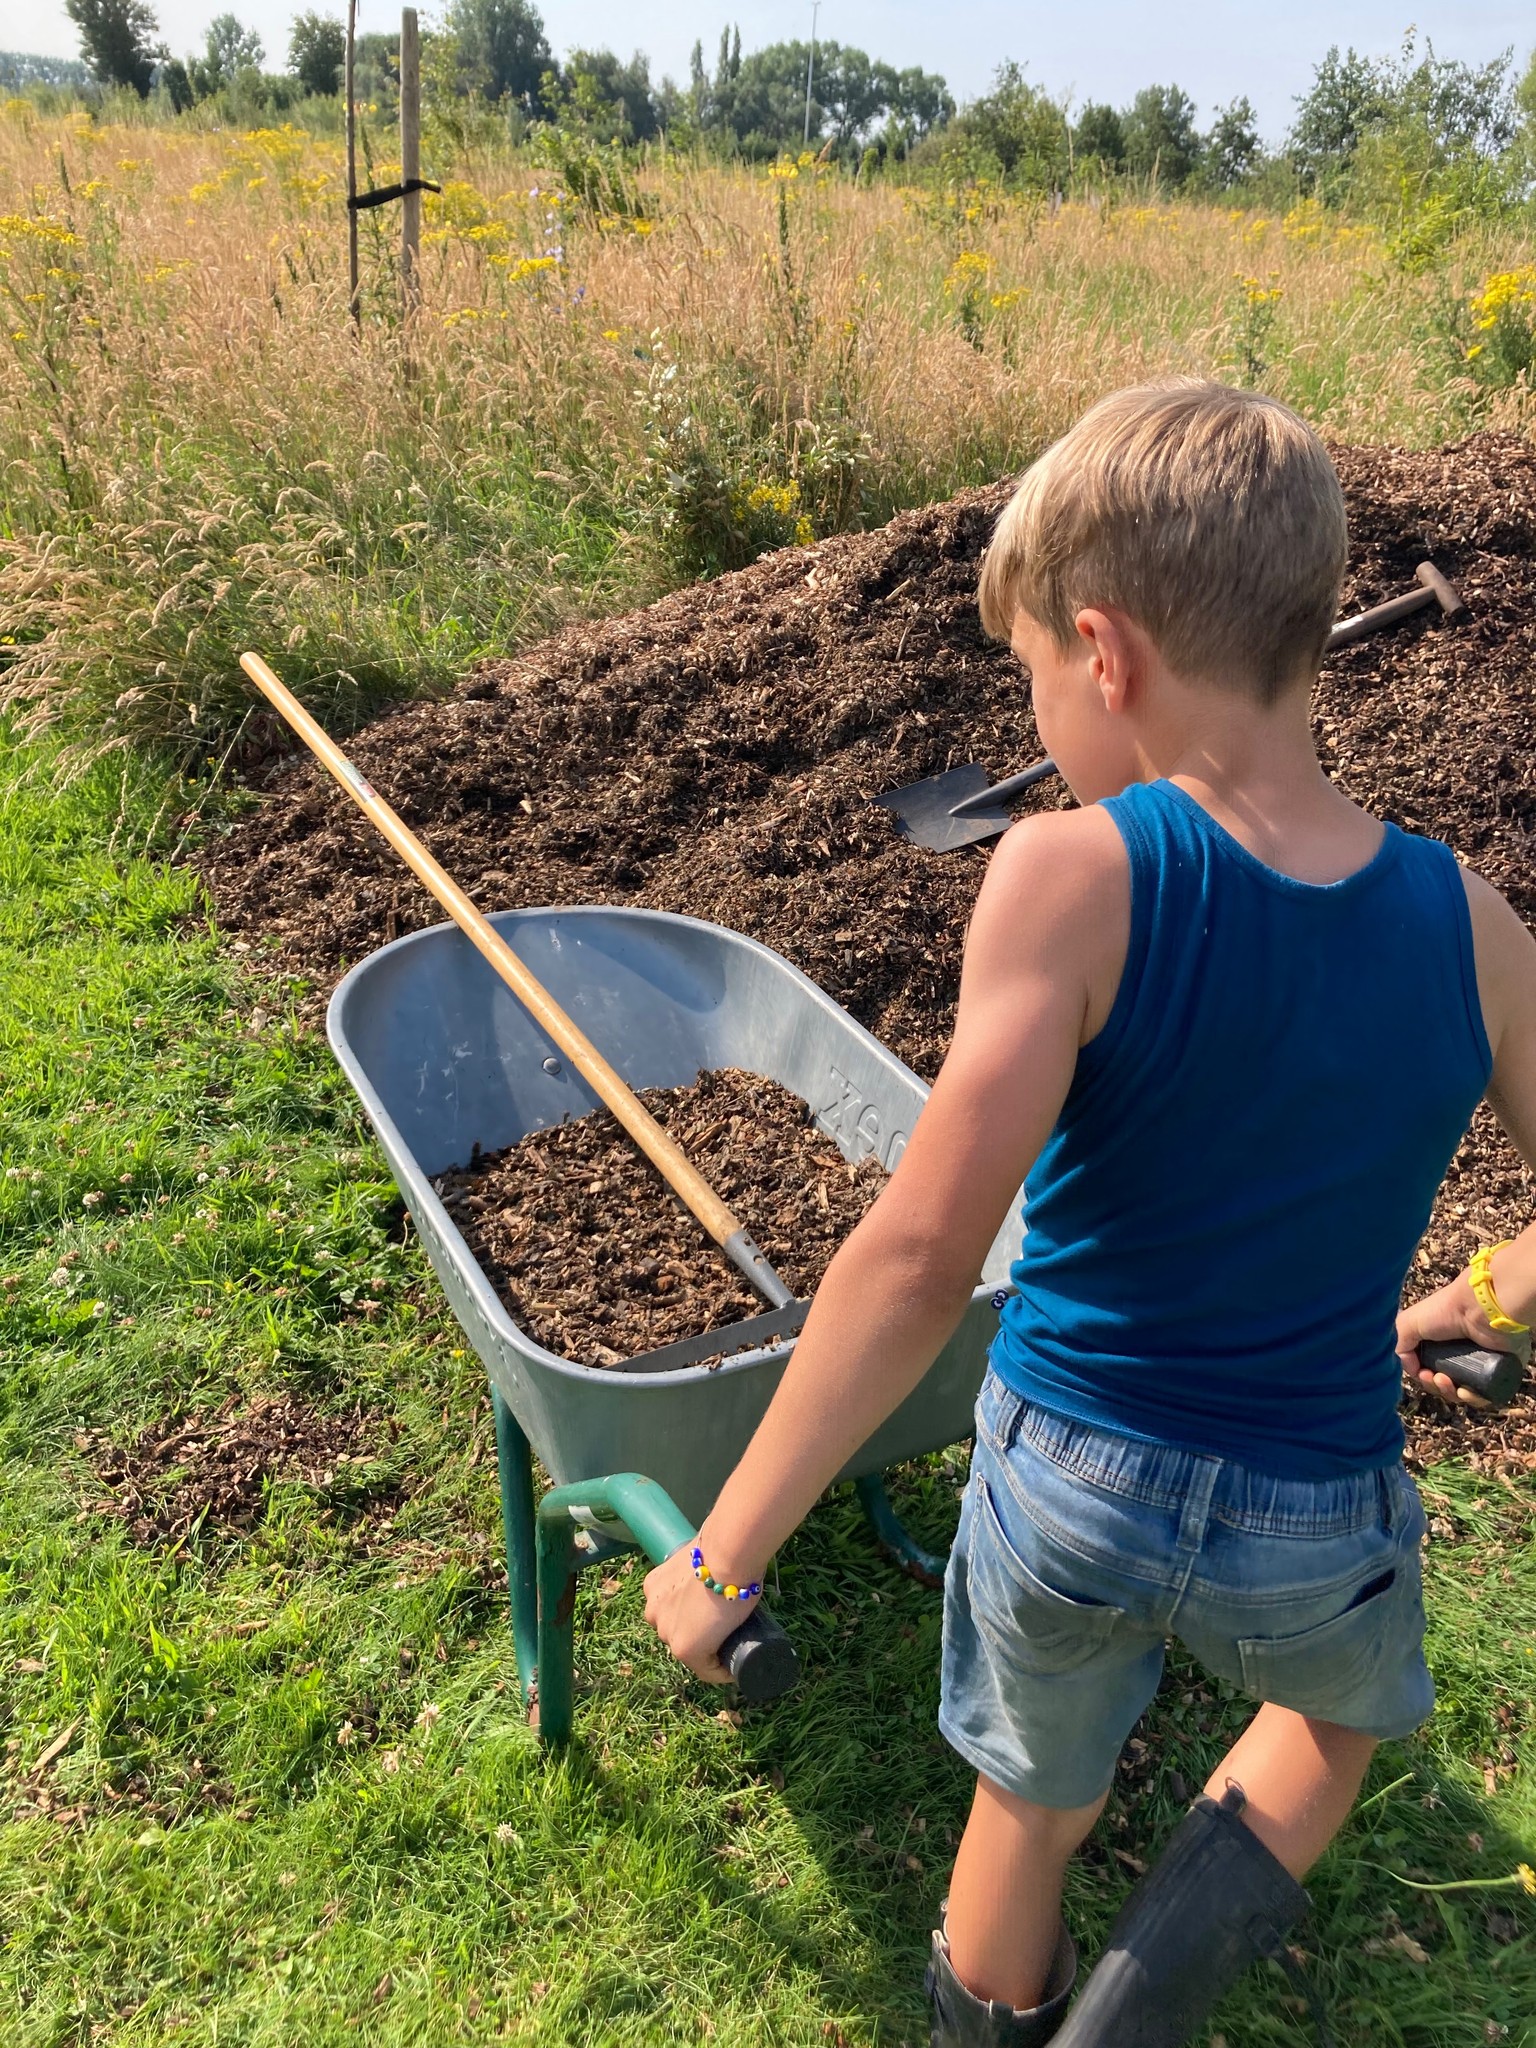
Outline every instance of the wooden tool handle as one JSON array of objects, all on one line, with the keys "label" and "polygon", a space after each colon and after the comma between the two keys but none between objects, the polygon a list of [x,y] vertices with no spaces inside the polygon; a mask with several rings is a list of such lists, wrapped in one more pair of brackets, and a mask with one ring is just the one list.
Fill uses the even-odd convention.
[{"label": "wooden tool handle", "polygon": [[451,917],[709,1233],[774,1307],[794,1299],[732,1212],[614,1070],[460,888],[258,654],[249,651],[240,657],[241,667]]},{"label": "wooden tool handle", "polygon": [[1433,593],[1446,617],[1454,617],[1467,608],[1459,593],[1433,562],[1426,560],[1418,565],[1415,571],[1416,579]]}]

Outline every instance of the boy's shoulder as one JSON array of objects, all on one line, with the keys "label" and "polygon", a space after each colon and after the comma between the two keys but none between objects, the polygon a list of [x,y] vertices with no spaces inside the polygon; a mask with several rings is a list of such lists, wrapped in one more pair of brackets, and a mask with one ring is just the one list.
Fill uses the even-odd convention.
[{"label": "boy's shoulder", "polygon": [[1478,992],[1491,1051],[1497,1059],[1508,1025],[1536,1016],[1536,939],[1507,898],[1479,872],[1459,862],[1472,930]]},{"label": "boy's shoulder", "polygon": [[1010,977],[1048,976],[1056,984],[1081,988],[1085,1040],[1099,1030],[1112,1005],[1129,947],[1131,911],[1130,868],[1124,841],[1109,812],[1099,803],[1037,815],[1012,826],[995,849],[974,911],[967,948],[967,964]]},{"label": "boy's shoulder", "polygon": [[1104,803],[1092,803],[1061,810],[1039,813],[1014,825],[999,841],[988,868],[987,886],[1004,886],[1012,890],[1026,888],[1044,903],[1079,902],[1129,888],[1129,864],[1122,835]]}]

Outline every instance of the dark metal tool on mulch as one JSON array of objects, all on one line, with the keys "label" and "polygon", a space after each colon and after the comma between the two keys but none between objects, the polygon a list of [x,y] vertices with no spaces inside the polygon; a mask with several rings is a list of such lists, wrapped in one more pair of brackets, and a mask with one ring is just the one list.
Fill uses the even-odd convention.
[{"label": "dark metal tool on mulch", "polygon": [[[1049,757],[1018,774],[991,785],[983,766],[971,762],[877,797],[874,801],[894,814],[901,836],[916,844],[936,850],[947,850],[997,837],[1015,822],[1004,807],[1032,786],[1058,772]],[[1437,602],[1448,618],[1466,609],[1457,591],[1430,561],[1419,564],[1414,574],[1421,586],[1335,625],[1326,644],[1328,653],[1376,633]]]}]

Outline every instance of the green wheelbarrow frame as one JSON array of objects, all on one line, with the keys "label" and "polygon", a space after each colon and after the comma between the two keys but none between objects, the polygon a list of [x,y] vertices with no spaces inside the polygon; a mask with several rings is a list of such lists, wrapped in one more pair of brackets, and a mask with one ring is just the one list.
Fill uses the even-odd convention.
[{"label": "green wheelbarrow frame", "polygon": [[[550,1353],[513,1322],[445,1210],[431,1179],[449,1166],[596,1107],[595,1099],[457,927],[443,924],[393,942],[356,965],[334,992],[327,1018],[329,1040],[367,1113],[452,1309],[487,1369],[492,1394],[514,1642],[524,1697],[537,1696],[544,1739],[565,1740],[571,1727],[572,1602],[578,1570],[632,1546],[659,1560],[695,1532],[764,1413],[794,1345],[780,1336],[718,1362],[669,1370],[592,1368]],[[872,1156],[889,1170],[897,1163],[929,1091],[921,1080],[787,960],[742,935],[690,918],[608,905],[504,912],[491,921],[633,1089],[689,1084],[702,1068],[739,1066],[792,1089],[851,1164]],[[937,1584],[944,1566],[903,1528],[881,1482],[885,1468],[967,1438],[1019,1226],[1004,1219],[959,1327],[924,1379],[844,1468],[879,1539],[906,1571]],[[554,1482],[542,1501],[535,1501],[533,1454]]]},{"label": "green wheelbarrow frame", "polygon": [[[520,1689],[525,1704],[538,1703],[540,1736],[548,1744],[563,1744],[572,1737],[574,1709],[574,1614],[576,1579],[581,1569],[634,1546],[658,1564],[697,1534],[695,1527],[660,1486],[637,1473],[612,1474],[535,1493],[531,1447],[503,1397],[491,1387],[511,1623]],[[929,1586],[941,1584],[945,1560],[918,1546],[896,1514],[880,1479],[869,1477],[854,1482],[866,1515],[886,1549],[903,1569]],[[761,1682],[760,1698],[772,1697],[795,1673],[789,1659],[775,1658],[773,1676]]]}]

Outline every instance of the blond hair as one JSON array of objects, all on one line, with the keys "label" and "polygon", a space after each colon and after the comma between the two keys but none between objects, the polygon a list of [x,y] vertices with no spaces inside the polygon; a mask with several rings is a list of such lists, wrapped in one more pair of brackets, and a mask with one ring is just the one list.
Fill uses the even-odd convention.
[{"label": "blond hair", "polygon": [[1170,667],[1180,675],[1245,691],[1268,703],[1303,676],[1315,676],[1336,611],[1347,546],[1347,512],[1335,470],[1319,437],[1296,413],[1273,399],[1190,378],[1134,387],[1105,397],[1031,466],[999,519],[980,573],[979,606],[986,631],[1007,640],[1020,609],[1047,629],[1063,651],[1076,643],[1074,619],[1082,608],[1114,606],[1143,626]]}]

